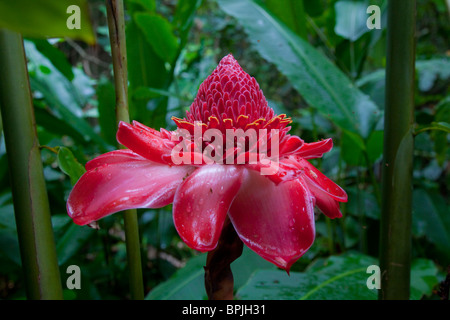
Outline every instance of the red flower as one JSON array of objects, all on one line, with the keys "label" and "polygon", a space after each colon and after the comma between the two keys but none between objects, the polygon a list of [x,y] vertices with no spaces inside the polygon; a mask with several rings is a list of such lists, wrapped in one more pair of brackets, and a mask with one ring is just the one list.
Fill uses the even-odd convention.
[{"label": "red flower", "polygon": [[215,71],[201,84],[197,95],[185,119],[173,118],[179,129],[177,135],[164,129],[157,131],[136,122],[119,124],[117,140],[129,149],[113,151],[102,155],[88,162],[86,166],[87,171],[75,185],[67,201],[67,210],[74,222],[80,225],[88,224],[112,213],[132,208],[158,208],[173,203],[173,215],[175,227],[185,243],[192,248],[203,252],[215,249],[227,214],[242,241],[259,255],[286,270],[309,249],[315,238],[314,205],[330,218],[342,217],[338,202],[347,202],[346,192],[310,164],[307,159],[318,158],[332,149],[332,139],[307,144],[299,137],[289,135],[291,119],[283,115],[274,115],[256,81],[245,72],[230,54],[222,59]]}]

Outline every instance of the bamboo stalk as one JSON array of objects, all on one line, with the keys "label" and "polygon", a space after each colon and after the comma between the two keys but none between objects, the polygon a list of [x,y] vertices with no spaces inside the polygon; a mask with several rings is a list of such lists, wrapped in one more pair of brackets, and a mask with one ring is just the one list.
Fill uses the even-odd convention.
[{"label": "bamboo stalk", "polygon": [[25,277],[27,295],[28,299],[62,299],[62,288],[50,215],[50,211],[38,141],[24,48],[21,34],[5,30],[0,30],[0,102],[3,121],[5,139],[14,205],[15,216],[19,241],[23,272]]},{"label": "bamboo stalk", "polygon": [[388,6],[386,90],[383,173],[382,180],[382,209],[380,243],[381,289],[379,299],[409,299],[410,287],[411,233],[411,209],[412,187],[413,145],[414,108],[415,44],[415,11],[416,1],[411,0],[407,1],[390,0]]},{"label": "bamboo stalk", "polygon": [[[115,111],[117,124],[119,121],[130,122],[128,104],[128,77],[124,13],[124,6],[122,0],[107,0],[106,3],[112,55],[116,96],[116,102]],[[140,300],[144,299],[144,293],[140,245],[138,219],[136,209],[124,211],[123,215],[126,240],[127,256],[129,271],[131,299]]]}]

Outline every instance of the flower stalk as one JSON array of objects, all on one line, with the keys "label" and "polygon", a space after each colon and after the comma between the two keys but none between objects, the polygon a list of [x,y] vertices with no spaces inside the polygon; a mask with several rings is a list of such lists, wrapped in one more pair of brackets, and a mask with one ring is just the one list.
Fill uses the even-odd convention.
[{"label": "flower stalk", "polygon": [[205,271],[205,287],[209,300],[233,300],[234,280],[230,265],[234,261],[241,256],[243,249],[243,242],[241,241],[229,219],[226,219],[217,247],[213,251],[208,252],[206,266],[204,267]]},{"label": "flower stalk", "polygon": [[381,282],[380,299],[409,299],[410,287],[411,233],[411,213],[412,183],[414,115],[415,35],[415,9],[416,1],[389,1],[388,7],[386,89],[383,174],[382,179],[382,207],[380,245],[380,254]]},{"label": "flower stalk", "polygon": [[0,102],[9,167],[15,214],[22,264],[26,284],[27,298],[32,299],[62,299],[62,290],[53,232],[48,198],[43,171],[34,115],[33,106],[22,36],[17,33],[6,30],[0,30]]},{"label": "flower stalk", "polygon": [[[108,23],[113,64],[116,99],[115,113],[117,124],[121,121],[129,122],[128,95],[128,77],[124,13],[124,6],[122,0],[106,0]],[[127,257],[130,275],[130,289],[132,299],[141,300],[144,298],[144,294],[142,270],[139,231],[138,221],[136,209],[125,210],[123,214],[127,253]],[[120,149],[124,147],[119,145]]]}]

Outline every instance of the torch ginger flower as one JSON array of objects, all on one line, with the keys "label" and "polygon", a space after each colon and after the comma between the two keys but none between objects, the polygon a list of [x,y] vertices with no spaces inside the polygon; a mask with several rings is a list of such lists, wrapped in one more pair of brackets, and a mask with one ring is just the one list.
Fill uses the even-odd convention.
[{"label": "torch ginger flower", "polygon": [[[267,260],[288,271],[293,263],[306,252],[313,243],[315,235],[314,205],[330,218],[342,217],[338,202],[347,202],[346,192],[315,168],[307,159],[318,158],[332,149],[332,140],[328,139],[308,144],[298,137],[289,135],[291,119],[283,115],[275,115],[274,110],[270,108],[256,80],[244,72],[232,55],[225,56],[211,75],[201,84],[197,95],[184,119],[173,118],[179,130],[184,132],[182,145],[181,136],[163,129],[158,131],[137,122],[130,124],[121,121],[117,134],[117,140],[129,149],[113,151],[99,156],[86,164],[86,172],[75,185],[67,201],[68,214],[76,224],[85,225],[116,212],[133,208],[159,208],[172,203],[174,224],[181,238],[189,247],[204,252],[213,250],[217,245],[227,214],[241,240],[251,249]],[[254,136],[227,137],[237,130],[244,134],[252,132]],[[216,139],[205,139],[205,135],[212,130]]]}]

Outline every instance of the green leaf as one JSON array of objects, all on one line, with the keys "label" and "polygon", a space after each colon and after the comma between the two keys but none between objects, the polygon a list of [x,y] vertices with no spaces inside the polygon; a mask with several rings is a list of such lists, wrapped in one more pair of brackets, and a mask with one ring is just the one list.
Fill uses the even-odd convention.
[{"label": "green leaf", "polygon": [[265,0],[264,2],[269,10],[274,14],[288,27],[292,30],[298,35],[304,39],[306,39],[307,35],[306,24],[306,18],[304,10],[303,0]]},{"label": "green leaf", "polygon": [[242,255],[231,264],[231,269],[233,274],[234,282],[234,286],[236,289],[241,287],[245,285],[249,278],[253,273],[256,269],[262,269],[267,270],[276,269],[275,265],[265,260],[247,247],[245,245],[244,247]]},{"label": "green leaf", "polygon": [[105,140],[105,141],[111,145],[116,145],[116,135],[117,129],[115,113],[113,112],[115,104],[115,90],[114,86],[111,82],[107,81],[101,81],[97,87],[98,110],[99,114],[99,118],[98,118],[102,136]]},{"label": "green leaf", "polygon": [[384,131],[373,131],[369,138],[367,142],[367,152],[370,164],[372,164],[381,157],[383,152],[384,138]]},{"label": "green leaf", "polygon": [[438,271],[436,266],[432,260],[424,259],[415,259],[411,265],[411,281],[410,300],[420,300],[423,296],[431,294],[433,289],[439,282],[437,276]]},{"label": "green leaf", "polygon": [[[440,131],[436,130],[431,133],[431,136],[434,142],[434,150],[436,153],[436,158],[439,165],[442,166],[447,158],[448,140],[447,141],[448,133],[444,131]],[[450,119],[450,94],[436,105],[436,109],[435,122],[443,122]]]},{"label": "green leaf", "polygon": [[60,168],[63,172],[69,176],[72,184],[73,186],[86,171],[83,165],[82,165],[77,161],[72,152],[68,148],[64,147],[60,147],[58,151],[57,157],[57,161]]},{"label": "green leaf", "polygon": [[71,258],[76,254],[95,232],[95,229],[85,226],[79,226],[72,223],[68,229],[57,243],[56,248],[58,259],[59,265],[63,265]]},{"label": "green leaf", "polygon": [[246,285],[237,292],[237,296],[242,299],[273,299],[290,300],[294,299],[309,300],[373,300],[377,298],[377,291],[373,289],[368,289],[366,283],[369,274],[366,273],[367,267],[376,263],[376,259],[360,254],[351,254],[342,256],[332,256],[316,263],[305,272],[292,272],[288,276],[285,271],[277,270],[260,270],[255,272]]},{"label": "green leaf", "polygon": [[[163,121],[159,120],[147,107],[148,100],[134,99],[134,92],[141,87],[149,87],[159,89],[167,89],[168,73],[165,67],[164,60],[159,57],[147,41],[142,30],[136,24],[133,20],[127,26],[126,32],[127,40],[128,70],[130,85],[129,95],[130,99],[130,118],[136,120],[153,127],[165,127],[165,119],[163,116]],[[166,108],[162,103],[160,112],[165,116]]]},{"label": "green leaf", "polygon": [[[204,283],[204,267],[206,264],[206,254],[202,254],[188,260],[185,266],[177,271],[170,279],[158,285],[147,295],[146,299],[157,300],[199,300],[207,298]],[[235,288],[240,288],[245,284],[255,269],[263,269],[267,270],[274,269],[274,265],[268,262],[246,247],[244,247],[243,254],[235,261],[230,265],[233,273]]]},{"label": "green leaf", "polygon": [[366,23],[368,16],[366,12],[368,6],[365,2],[349,1],[339,1],[335,3],[336,19],[335,33],[339,35],[344,38],[354,42],[358,39],[365,33],[371,31],[367,28]]},{"label": "green leaf", "polygon": [[444,199],[440,196],[434,195],[423,189],[415,189],[413,192],[413,218],[412,225],[415,236],[424,236],[432,243],[433,243],[448,263],[450,263],[450,221],[449,208]]},{"label": "green leaf", "polygon": [[[12,30],[22,34],[27,37],[44,38],[62,38],[66,37],[81,40],[91,44],[95,44],[95,35],[90,21],[88,1],[84,0],[42,0],[38,1],[20,0],[12,1],[0,1],[0,28],[4,28]],[[68,29],[68,24],[71,25],[72,18],[79,12],[79,28]],[[69,10],[69,6],[76,6],[78,11]]]},{"label": "green leaf", "polygon": [[195,13],[197,9],[201,6],[203,0],[178,0],[177,6],[174,15],[172,24],[174,25],[175,29],[179,31],[180,43],[182,47],[186,43],[189,31],[193,23],[195,17]]},{"label": "green leaf", "polygon": [[[81,134],[86,142],[95,141],[104,152],[109,148],[104,140],[98,135],[95,132],[88,122],[83,119],[83,111],[82,107],[87,101],[87,99],[95,93],[91,85],[90,80],[85,75],[81,75],[79,70],[74,69],[75,78],[71,83],[59,70],[55,68],[50,60],[37,50],[35,44],[29,41],[24,42],[28,60],[29,58],[30,83],[32,90],[41,93],[45,100],[49,105],[52,115],[56,117]],[[50,70],[51,74],[44,74],[38,66],[43,66]]]},{"label": "green leaf", "polygon": [[343,130],[342,141],[342,156],[345,162],[349,165],[355,166],[359,165],[365,161],[363,156],[366,149],[364,142],[360,136],[347,130]]},{"label": "green leaf", "polygon": [[147,300],[201,300],[206,298],[206,292],[204,286],[204,270],[203,268],[206,264],[206,254],[202,254],[190,259],[183,268],[179,269],[169,280],[164,282],[153,289],[146,297]]},{"label": "green leaf", "polygon": [[156,8],[156,4],[155,0],[126,0],[130,3],[133,3],[141,5],[144,8],[149,12],[154,12]]},{"label": "green leaf", "polygon": [[174,36],[171,23],[161,16],[153,13],[135,13],[134,19],[139,27],[140,27],[148,42],[160,58],[172,65],[175,61],[178,49],[178,39]]},{"label": "green leaf", "polygon": [[75,76],[73,71],[72,66],[68,61],[64,53],[51,44],[46,40],[38,39],[34,39],[33,41],[36,47],[36,49],[49,59],[51,61],[55,68],[59,70],[69,81],[73,80]]},{"label": "green leaf", "polygon": [[279,70],[288,78],[294,87],[305,99],[310,105],[316,108],[340,127],[357,134],[364,138],[368,137],[379,117],[379,110],[370,98],[361,92],[341,71],[320,52],[299,37],[265,9],[255,0],[217,0],[220,6],[226,13],[235,17],[244,28],[253,47],[260,53],[263,58],[276,65]]},{"label": "green leaf", "polygon": [[450,59],[446,58],[432,58],[434,59],[416,61],[416,69],[418,73],[418,87],[422,92],[426,92],[432,89],[437,79],[448,80],[450,77]]},{"label": "green leaf", "polygon": [[446,122],[432,122],[431,125],[423,127],[422,127],[415,132],[415,136],[416,135],[425,131],[436,130],[442,131],[446,133],[450,133],[450,124]]}]

